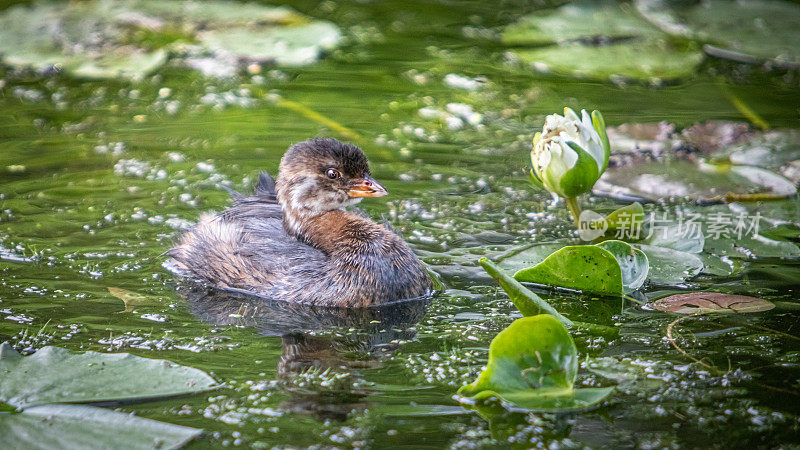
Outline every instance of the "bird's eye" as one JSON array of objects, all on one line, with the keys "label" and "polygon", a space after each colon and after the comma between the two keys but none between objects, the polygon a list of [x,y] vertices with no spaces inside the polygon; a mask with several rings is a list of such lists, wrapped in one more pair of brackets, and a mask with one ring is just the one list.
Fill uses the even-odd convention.
[{"label": "bird's eye", "polygon": [[332,168],[327,170],[326,174],[328,178],[333,179],[339,178],[341,176],[340,172]]}]

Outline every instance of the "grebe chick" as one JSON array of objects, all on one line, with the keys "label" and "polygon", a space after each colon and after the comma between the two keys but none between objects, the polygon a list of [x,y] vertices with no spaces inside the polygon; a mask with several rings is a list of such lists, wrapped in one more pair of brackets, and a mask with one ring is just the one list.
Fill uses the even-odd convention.
[{"label": "grebe chick", "polygon": [[179,271],[217,287],[247,291],[278,300],[315,305],[350,307],[363,307],[424,296],[431,292],[431,282],[428,273],[407,244],[387,225],[379,225],[360,212],[344,210],[366,197],[386,196],[387,190],[371,177],[367,159],[359,148],[328,138],[314,138],[291,146],[282,158],[276,184],[266,172],[260,176],[253,196],[246,196],[233,192],[232,206],[219,214],[201,216],[199,223],[181,237],[180,242],[167,253]]}]

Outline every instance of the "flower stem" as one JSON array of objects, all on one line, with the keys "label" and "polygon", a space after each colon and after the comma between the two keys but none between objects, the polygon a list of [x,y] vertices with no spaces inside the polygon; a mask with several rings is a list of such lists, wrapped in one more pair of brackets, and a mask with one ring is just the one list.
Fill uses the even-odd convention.
[{"label": "flower stem", "polygon": [[580,219],[581,209],[578,202],[577,197],[567,197],[566,200],[567,206],[569,210],[573,217],[574,223],[576,229],[580,229]]}]

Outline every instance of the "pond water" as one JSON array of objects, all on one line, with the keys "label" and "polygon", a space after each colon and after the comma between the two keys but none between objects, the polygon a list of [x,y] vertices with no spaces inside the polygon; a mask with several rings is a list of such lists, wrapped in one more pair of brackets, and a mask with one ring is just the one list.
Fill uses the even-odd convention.
[{"label": "pond water", "polygon": [[[589,411],[559,415],[507,413],[486,418],[462,407],[452,397],[459,386],[472,381],[485,365],[490,340],[520,315],[476,261],[531,242],[579,243],[566,209],[529,183],[521,170],[527,165],[531,135],[547,115],[567,106],[602,110],[608,124],[668,121],[680,127],[711,120],[746,121],[730,93],[774,128],[797,128],[800,95],[794,75],[771,76],[723,67],[704,67],[693,78],[661,85],[581,80],[537,73],[507,60],[504,48],[487,34],[533,9],[519,2],[366,2],[296,1],[291,6],[307,15],[328,19],[341,27],[347,41],[319,63],[295,70],[284,68],[228,79],[206,78],[191,70],[168,65],[141,81],[77,81],[66,76],[0,69],[0,336],[27,353],[50,344],[76,351],[127,352],[150,358],[162,358],[207,371],[225,386],[207,394],[112,406],[149,418],[207,430],[191,447],[230,445],[265,447],[473,447],[477,446],[774,447],[781,443],[800,445],[800,333],[796,305],[800,284],[800,261],[777,254],[751,260],[737,259],[740,270],[730,275],[702,274],[681,287],[645,287],[644,298],[704,289],[761,297],[784,307],[750,315],[686,317],[671,328],[676,348],[665,335],[677,316],[645,309],[633,301],[538,290],[556,309],[576,320],[620,327],[617,338],[573,332],[581,356],[616,373],[611,379],[581,368],[579,386],[618,386],[604,404]],[[385,217],[441,277],[447,289],[427,304],[408,304],[396,311],[312,316],[278,306],[253,313],[238,300],[183,287],[160,265],[179,232],[202,212],[225,208],[228,195],[220,184],[248,192],[259,169],[274,173],[287,146],[313,136],[330,136],[358,142],[370,158],[373,176],[388,188],[390,196],[361,203],[373,218]],[[735,205],[750,213],[796,225],[800,206],[796,196],[780,201]],[[450,102],[470,105],[474,113],[455,130],[419,110],[445,110]],[[620,205],[608,198],[593,198],[592,208],[607,211]],[[727,206],[681,206],[704,215]]]}]

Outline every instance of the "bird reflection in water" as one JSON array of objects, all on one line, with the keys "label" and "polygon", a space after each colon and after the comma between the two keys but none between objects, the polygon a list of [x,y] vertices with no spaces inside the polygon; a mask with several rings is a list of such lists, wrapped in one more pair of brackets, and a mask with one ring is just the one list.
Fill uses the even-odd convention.
[{"label": "bird reflection in water", "polygon": [[[324,419],[344,420],[352,411],[366,409],[369,390],[360,374],[360,370],[380,368],[384,360],[404,341],[412,339],[416,333],[414,326],[425,316],[430,297],[402,301],[376,307],[358,308],[319,307],[266,299],[249,294],[217,289],[186,282],[178,291],[186,300],[193,315],[209,324],[221,326],[253,327],[261,336],[281,336],[282,354],[277,366],[277,379],[291,398],[280,407],[291,412],[316,414]],[[320,375],[328,381],[324,390],[310,380]]]}]

